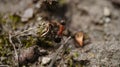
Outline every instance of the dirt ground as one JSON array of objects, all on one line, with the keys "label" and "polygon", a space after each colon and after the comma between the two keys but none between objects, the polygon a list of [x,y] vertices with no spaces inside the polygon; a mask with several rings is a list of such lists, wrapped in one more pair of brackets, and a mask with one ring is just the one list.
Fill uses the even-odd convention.
[{"label": "dirt ground", "polygon": [[[66,28],[70,30],[72,33],[73,34],[79,31],[81,31],[85,33],[89,38],[89,43],[85,43],[85,45],[86,46],[77,48],[74,46],[75,44],[74,40],[70,40],[69,43],[69,48],[71,49],[69,55],[74,55],[72,54],[77,53],[78,55],[78,57],[73,57],[73,58],[76,62],[79,61],[78,63],[82,64],[83,66],[84,67],[120,67],[120,29],[119,31],[120,27],[120,7],[118,4],[117,6],[112,3],[111,0],[65,0],[66,4],[65,11],[61,10],[61,11],[65,12],[63,13],[67,20],[66,23]],[[11,2],[8,1],[10,0],[0,0],[0,12],[1,14],[8,13],[14,13],[18,12],[23,11],[27,8],[31,6],[34,7],[35,5],[36,4],[32,4],[32,0],[11,0]],[[107,16],[105,10],[107,10]],[[66,66],[64,65],[64,67],[68,67]],[[62,17],[61,15],[60,17]],[[34,67],[34,64],[33,65]]]},{"label": "dirt ground", "polygon": [[[120,30],[119,32],[120,26],[118,25],[120,25],[119,21],[120,19],[119,14],[120,16],[120,10],[113,5],[110,0],[83,0],[77,1],[77,0],[72,2],[72,6],[71,11],[72,9],[71,23],[67,23],[71,26],[68,27],[73,31],[82,31],[86,32],[89,36],[91,40],[91,43],[87,45],[82,49],[81,50],[77,50],[80,54],[80,59],[82,60],[84,56],[87,60],[91,61],[90,62],[90,66],[89,64],[88,67],[120,67],[120,50],[119,46],[120,40],[119,42]],[[99,25],[99,24],[101,20],[102,15],[103,17],[103,11],[105,7],[108,7],[110,10],[112,14],[112,17],[110,22],[108,23],[103,23]],[[86,53],[81,51],[83,50],[87,50],[85,49],[90,50]],[[82,13],[82,10],[84,10],[88,13],[86,14]],[[90,58],[90,55],[92,54],[95,56]]]}]

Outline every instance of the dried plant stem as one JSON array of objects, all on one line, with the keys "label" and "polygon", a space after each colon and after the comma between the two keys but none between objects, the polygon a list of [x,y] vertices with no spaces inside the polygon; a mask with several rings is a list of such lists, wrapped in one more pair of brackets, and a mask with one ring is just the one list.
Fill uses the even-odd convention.
[{"label": "dried plant stem", "polygon": [[47,28],[47,31],[41,35],[41,37],[45,36],[50,30],[49,29],[49,25]]},{"label": "dried plant stem", "polygon": [[63,47],[64,49],[64,47],[71,38],[71,36],[69,36],[62,45],[61,45],[53,56],[52,60],[49,66],[47,67],[53,67],[53,65],[56,60],[57,56],[60,52],[62,49]]},{"label": "dried plant stem", "polygon": [[18,52],[18,63],[19,63],[20,51],[22,44],[20,39],[18,35],[17,38],[17,39],[19,43]]},{"label": "dried plant stem", "polygon": [[[14,44],[12,41],[12,37],[10,33],[9,34],[9,41],[13,47],[13,48],[15,52],[15,58],[18,58],[18,54]],[[17,63],[18,65],[19,60]]]},{"label": "dried plant stem", "polygon": [[36,29],[37,27],[33,28],[31,28],[27,30],[25,30],[22,32],[20,32],[12,36],[12,37],[19,36],[25,33],[25,32],[29,32],[28,31]]},{"label": "dried plant stem", "polygon": [[[34,27],[36,28],[31,28],[27,30],[25,30],[22,32],[17,33],[11,37],[14,37],[23,35],[26,36],[30,34],[25,34],[25,33],[30,31],[33,30],[37,29],[39,27]],[[45,32],[40,36],[42,37],[46,35],[50,30],[49,29],[49,25],[47,25],[47,29],[46,32]]]}]

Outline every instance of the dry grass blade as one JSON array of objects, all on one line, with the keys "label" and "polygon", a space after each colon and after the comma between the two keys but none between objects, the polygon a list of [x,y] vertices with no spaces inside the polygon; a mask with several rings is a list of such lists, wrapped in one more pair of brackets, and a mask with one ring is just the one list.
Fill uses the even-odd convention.
[{"label": "dry grass blade", "polygon": [[56,60],[57,55],[59,54],[62,49],[62,47],[63,49],[66,44],[71,38],[71,37],[72,36],[68,37],[65,41],[59,48],[53,56],[52,60],[49,66],[47,67],[53,67],[53,65]]},{"label": "dry grass blade", "polygon": [[[9,41],[11,45],[12,45],[15,52],[15,58],[18,58],[18,54],[14,44],[12,41],[12,36],[9,32]],[[18,62],[20,61],[18,59],[17,64],[20,64]]]}]

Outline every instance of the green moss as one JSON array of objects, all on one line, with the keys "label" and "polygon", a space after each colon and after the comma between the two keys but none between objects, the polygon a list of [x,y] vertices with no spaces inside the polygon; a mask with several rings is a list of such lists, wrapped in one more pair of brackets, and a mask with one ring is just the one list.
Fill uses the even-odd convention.
[{"label": "green moss", "polygon": [[20,17],[16,15],[10,15],[9,18],[11,19],[13,23],[19,22],[20,21]]},{"label": "green moss", "polygon": [[4,17],[0,15],[0,22],[1,24],[5,24],[6,22],[7,21],[3,18]]},{"label": "green moss", "polygon": [[16,15],[9,15],[9,19],[11,20],[12,24],[12,28],[13,30],[16,29],[18,21],[19,23],[20,21],[20,17]]},{"label": "green moss", "polygon": [[8,65],[12,65],[14,63],[11,62],[12,58],[12,51],[13,49],[9,42],[8,37],[9,36],[5,34],[1,34],[0,37],[0,58],[1,56],[2,60],[0,60],[1,63],[2,61],[2,64]]},{"label": "green moss", "polygon": [[53,42],[50,40],[46,38],[39,38],[38,41],[39,44],[37,45],[44,47],[48,47],[46,48],[50,47],[53,47]]},{"label": "green moss", "polygon": [[66,0],[58,0],[60,5],[64,5],[66,2]]},{"label": "green moss", "polygon": [[29,35],[28,40],[26,40],[26,44],[25,48],[27,48],[36,44],[36,38],[33,38],[31,35],[30,37]]},{"label": "green moss", "polygon": [[75,52],[73,55],[75,58],[79,56],[78,52]]}]

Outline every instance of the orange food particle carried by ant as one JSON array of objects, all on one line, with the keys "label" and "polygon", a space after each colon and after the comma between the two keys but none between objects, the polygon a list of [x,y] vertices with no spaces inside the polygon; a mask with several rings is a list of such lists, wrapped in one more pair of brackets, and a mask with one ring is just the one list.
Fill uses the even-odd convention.
[{"label": "orange food particle carried by ant", "polygon": [[64,26],[63,25],[59,25],[59,29],[57,33],[57,35],[61,36],[64,30]]},{"label": "orange food particle carried by ant", "polygon": [[82,47],[83,45],[83,40],[84,34],[81,32],[77,32],[75,35],[75,39],[78,44]]}]

